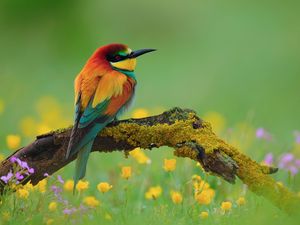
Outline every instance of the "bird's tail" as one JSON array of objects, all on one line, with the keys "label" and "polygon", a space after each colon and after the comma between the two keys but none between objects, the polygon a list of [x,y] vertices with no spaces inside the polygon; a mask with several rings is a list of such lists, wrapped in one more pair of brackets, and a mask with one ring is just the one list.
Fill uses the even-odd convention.
[{"label": "bird's tail", "polygon": [[93,138],[91,141],[90,141],[78,152],[77,159],[75,166],[74,182],[73,193],[75,193],[76,186],[79,180],[83,178],[85,175],[86,171],[86,167],[89,156],[94,140]]}]

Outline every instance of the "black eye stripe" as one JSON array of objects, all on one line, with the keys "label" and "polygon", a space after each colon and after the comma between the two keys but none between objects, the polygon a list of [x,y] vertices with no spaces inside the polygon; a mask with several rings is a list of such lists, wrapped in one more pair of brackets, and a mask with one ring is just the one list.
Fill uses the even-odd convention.
[{"label": "black eye stripe", "polygon": [[116,62],[121,61],[127,58],[127,56],[123,56],[118,54],[114,55],[109,55],[107,56],[107,60],[111,62]]}]

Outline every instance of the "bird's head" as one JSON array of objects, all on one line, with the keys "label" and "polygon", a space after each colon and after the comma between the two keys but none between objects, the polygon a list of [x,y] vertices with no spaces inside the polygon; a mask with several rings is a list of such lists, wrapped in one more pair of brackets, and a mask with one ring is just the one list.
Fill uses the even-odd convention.
[{"label": "bird's head", "polygon": [[150,52],[155,51],[155,49],[142,49],[134,51],[129,48],[128,46],[121,44],[110,44],[99,48],[96,52],[96,54],[101,56],[103,60],[104,60],[112,66],[112,68],[119,70],[134,71],[136,66],[136,59],[137,57]]}]

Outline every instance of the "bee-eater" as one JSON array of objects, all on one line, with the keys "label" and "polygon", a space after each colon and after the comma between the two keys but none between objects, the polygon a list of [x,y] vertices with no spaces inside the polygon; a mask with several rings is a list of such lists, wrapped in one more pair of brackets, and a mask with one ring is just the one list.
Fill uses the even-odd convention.
[{"label": "bee-eater", "polygon": [[135,92],[136,78],[134,72],[136,65],[136,57],[155,50],[156,49],[144,49],[133,51],[125,45],[121,44],[111,44],[98,48],[88,60],[83,68],[75,80],[75,119],[73,128],[71,134],[66,155],[67,159],[78,152],[75,168],[74,183],[74,191],[78,181],[85,176],[87,162],[94,140],[99,132],[109,123],[117,118],[130,104],[133,98]]}]

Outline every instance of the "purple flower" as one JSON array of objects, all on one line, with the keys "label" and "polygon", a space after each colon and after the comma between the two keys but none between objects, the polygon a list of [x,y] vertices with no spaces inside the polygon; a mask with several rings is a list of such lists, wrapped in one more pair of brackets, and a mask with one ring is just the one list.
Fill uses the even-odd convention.
[{"label": "purple flower", "polygon": [[62,189],[54,185],[52,185],[51,188],[54,193],[56,196],[60,194],[62,191]]},{"label": "purple flower", "polygon": [[23,169],[27,170],[28,172],[28,173],[32,174],[34,173],[34,169],[30,167],[29,166],[27,162],[23,161],[18,158],[14,156],[13,155],[10,159],[10,160],[12,163],[16,163]]},{"label": "purple flower", "polygon": [[24,179],[24,177],[20,172],[16,172],[16,173],[15,175],[16,179],[20,181],[20,180]]},{"label": "purple flower", "polygon": [[71,208],[69,209],[67,208],[63,210],[63,213],[66,215],[70,215],[74,213],[75,211],[76,213],[76,208]]},{"label": "purple flower", "polygon": [[256,137],[259,139],[263,139],[268,141],[272,140],[272,138],[271,134],[267,132],[264,128],[258,128],[256,131]]},{"label": "purple flower", "polygon": [[12,156],[10,159],[11,163],[15,163],[17,159],[15,156]]},{"label": "purple flower", "polygon": [[265,131],[263,128],[258,128],[256,131],[256,137],[259,138],[263,138],[264,137]]},{"label": "purple flower", "polygon": [[28,171],[31,175],[32,174],[34,173],[34,168],[29,168]]},{"label": "purple flower", "polygon": [[284,169],[288,171],[293,175],[296,175],[299,171],[300,165],[300,161],[299,159],[295,159],[295,156],[293,154],[289,153],[286,153],[281,156],[281,157],[278,164],[278,167]]},{"label": "purple flower", "polygon": [[9,171],[7,175],[5,176],[1,176],[1,178],[0,179],[6,183],[7,184],[9,180],[13,177],[13,175],[12,171]]},{"label": "purple flower", "polygon": [[291,173],[292,175],[296,175],[298,172],[298,168],[294,167],[296,166],[291,165],[288,169]]},{"label": "purple flower", "polygon": [[62,184],[64,184],[64,181],[60,175],[57,176],[58,181]]},{"label": "purple flower", "polygon": [[298,159],[295,160],[295,165],[296,167],[300,168],[300,160]]},{"label": "purple flower", "polygon": [[297,144],[300,144],[300,131],[296,131],[294,132],[295,138],[295,140]]},{"label": "purple flower", "polygon": [[294,155],[290,153],[286,153],[283,155],[282,156],[280,160],[278,165],[279,167],[280,168],[284,168],[290,163],[294,160]]},{"label": "purple flower", "polygon": [[265,157],[264,162],[265,164],[271,166],[273,163],[273,154],[272,153],[268,153]]},{"label": "purple flower", "polygon": [[44,173],[44,177],[49,177],[49,174],[48,173]]}]

